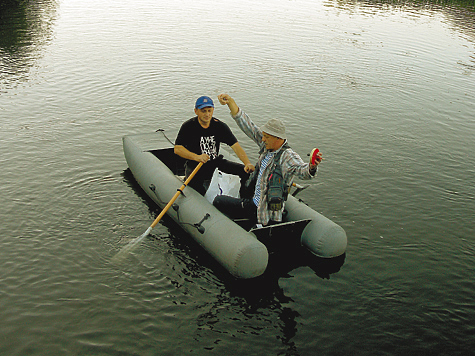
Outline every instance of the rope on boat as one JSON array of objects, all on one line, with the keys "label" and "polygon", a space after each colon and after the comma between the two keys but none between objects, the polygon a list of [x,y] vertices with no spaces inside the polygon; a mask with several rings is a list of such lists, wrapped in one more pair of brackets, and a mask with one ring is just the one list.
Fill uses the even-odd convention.
[{"label": "rope on boat", "polygon": [[163,135],[172,146],[175,146],[175,144],[166,136],[165,131],[164,129],[159,129],[155,131],[157,132],[161,132]]}]

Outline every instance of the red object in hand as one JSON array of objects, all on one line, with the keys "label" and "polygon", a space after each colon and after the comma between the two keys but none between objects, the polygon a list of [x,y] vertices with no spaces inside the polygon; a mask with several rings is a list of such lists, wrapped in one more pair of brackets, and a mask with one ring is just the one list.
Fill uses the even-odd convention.
[{"label": "red object in hand", "polygon": [[310,160],[312,165],[315,165],[317,160],[319,163],[321,160],[319,156],[317,156],[319,152],[319,150],[318,148],[314,148],[311,153],[311,160]]}]

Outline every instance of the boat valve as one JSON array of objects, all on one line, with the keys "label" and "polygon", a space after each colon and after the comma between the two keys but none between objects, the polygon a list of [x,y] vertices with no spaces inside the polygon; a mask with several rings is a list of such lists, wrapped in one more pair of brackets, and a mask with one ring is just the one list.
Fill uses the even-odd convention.
[{"label": "boat valve", "polygon": [[210,217],[210,215],[211,214],[207,213],[206,214],[199,222],[194,224],[193,226],[197,228],[197,229],[202,235],[205,231],[205,229],[202,225],[202,223]]}]

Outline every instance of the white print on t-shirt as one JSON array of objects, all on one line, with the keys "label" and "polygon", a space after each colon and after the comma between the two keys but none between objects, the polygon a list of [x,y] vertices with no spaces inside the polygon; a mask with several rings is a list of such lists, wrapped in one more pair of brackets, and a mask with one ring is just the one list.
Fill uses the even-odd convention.
[{"label": "white print on t-shirt", "polygon": [[215,136],[209,136],[205,137],[201,137],[200,142],[200,144],[201,152],[208,155],[211,158],[209,159],[213,159],[217,158],[218,154],[216,147]]}]

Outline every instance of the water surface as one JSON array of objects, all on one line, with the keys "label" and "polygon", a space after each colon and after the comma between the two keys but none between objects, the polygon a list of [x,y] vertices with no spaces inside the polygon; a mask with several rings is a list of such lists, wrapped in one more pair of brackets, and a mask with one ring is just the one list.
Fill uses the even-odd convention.
[{"label": "water surface", "polygon": [[[474,345],[474,258],[475,164],[473,139],[475,132],[475,11],[467,1],[369,1],[247,0],[157,2],[150,0],[127,1],[49,0],[20,2],[19,7],[11,2],[0,7],[0,194],[1,200],[0,297],[2,350],[5,355],[169,355],[192,354],[275,355],[420,354],[467,355]],[[173,130],[193,114],[193,103],[199,95],[215,96],[227,91],[260,125],[273,116],[286,121],[290,145],[303,156],[317,145],[326,157],[315,182],[299,196],[313,208],[341,225],[348,234],[348,250],[343,262],[332,266],[318,261],[313,266],[292,258],[277,261],[263,281],[234,281],[184,233],[168,220],[157,226],[128,264],[118,267],[109,263],[112,256],[149,226],[158,212],[129,176],[120,140],[124,134],[147,132],[160,128]],[[218,106],[214,114],[230,125],[251,157],[256,158],[256,147],[236,128],[225,107]]]}]

